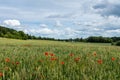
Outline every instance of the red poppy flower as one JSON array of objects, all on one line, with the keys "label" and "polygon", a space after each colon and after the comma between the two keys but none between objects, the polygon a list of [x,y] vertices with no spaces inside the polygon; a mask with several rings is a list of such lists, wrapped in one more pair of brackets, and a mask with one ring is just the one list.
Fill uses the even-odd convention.
[{"label": "red poppy flower", "polygon": [[71,52],[69,56],[74,56],[73,52],[72,54]]},{"label": "red poppy flower", "polygon": [[115,59],[116,58],[112,57],[111,60],[114,61]]},{"label": "red poppy flower", "polygon": [[96,56],[98,54],[95,53],[92,55]]},{"label": "red poppy flower", "polygon": [[96,61],[99,63],[97,64],[102,64],[103,61],[100,59]]},{"label": "red poppy flower", "polygon": [[80,60],[79,56],[78,58],[75,58],[74,61],[78,62]]},{"label": "red poppy flower", "polygon": [[45,52],[45,56],[48,56],[49,53],[47,52]]},{"label": "red poppy flower", "polygon": [[51,52],[50,56],[54,56],[53,52],[52,54]]},{"label": "red poppy flower", "polygon": [[20,62],[16,62],[17,66],[19,63]]},{"label": "red poppy flower", "polygon": [[62,62],[60,63],[63,65],[66,63]]},{"label": "red poppy flower", "polygon": [[7,58],[6,57],[5,62],[10,62],[10,60],[11,59]]},{"label": "red poppy flower", "polygon": [[4,76],[3,75],[2,71],[1,73],[0,71],[0,77]]}]

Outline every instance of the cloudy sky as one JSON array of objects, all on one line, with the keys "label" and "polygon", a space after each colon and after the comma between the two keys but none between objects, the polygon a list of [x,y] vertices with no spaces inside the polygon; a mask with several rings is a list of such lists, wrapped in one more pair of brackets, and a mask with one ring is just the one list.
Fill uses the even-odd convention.
[{"label": "cloudy sky", "polygon": [[120,0],[0,0],[0,25],[15,29],[24,31],[26,33],[31,34],[37,36],[47,37],[62,38],[73,38],[82,37],[84,38],[90,36],[103,36],[107,37],[116,36],[120,36]]}]

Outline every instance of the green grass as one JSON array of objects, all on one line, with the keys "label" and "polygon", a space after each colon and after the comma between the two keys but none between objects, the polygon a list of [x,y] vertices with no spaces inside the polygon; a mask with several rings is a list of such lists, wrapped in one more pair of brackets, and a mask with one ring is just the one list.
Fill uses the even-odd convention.
[{"label": "green grass", "polygon": [[[76,43],[52,41],[38,40],[18,40],[12,39],[0,38],[0,73],[3,73],[3,75],[4,76],[0,77],[0,80],[120,80],[120,47],[115,46],[111,46],[110,44],[87,43]],[[50,54],[52,53],[56,55],[54,56],[45,56],[44,52],[48,52]],[[6,63],[5,59],[8,58],[11,60],[7,62]],[[98,60],[102,60],[102,62],[103,63],[99,64]],[[74,56],[69,56],[71,52],[72,54],[73,52]],[[115,59],[113,62],[111,59],[113,56]],[[57,60],[51,60],[51,58],[57,58]],[[81,58],[77,61],[75,61],[75,58]],[[61,62],[65,62],[64,63],[62,66]],[[93,54],[96,53],[96,56]],[[15,63],[18,62],[18,64]]]}]

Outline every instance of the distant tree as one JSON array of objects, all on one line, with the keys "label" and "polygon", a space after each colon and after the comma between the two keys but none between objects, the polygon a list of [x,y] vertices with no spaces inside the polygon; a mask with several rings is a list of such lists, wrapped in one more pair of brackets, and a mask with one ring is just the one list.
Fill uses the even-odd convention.
[{"label": "distant tree", "polygon": [[112,41],[112,39],[110,38],[99,36],[100,37],[92,36],[87,38],[87,42],[91,42],[104,43],[111,43]]},{"label": "distant tree", "polygon": [[58,39],[46,37],[39,37],[41,36],[38,37],[27,34],[26,34],[22,31],[17,31],[13,29],[8,28],[1,26],[0,27],[0,37],[10,38],[19,39],[24,39],[22,40],[30,39],[45,40],[53,40],[57,41],[55,40],[60,41],[73,42],[73,41],[76,42],[95,42],[104,43],[108,43],[120,41],[120,37],[114,37],[108,38],[110,37],[95,36],[91,36],[87,38],[83,39],[84,38],[78,38],[72,39],[74,38],[64,39]]},{"label": "distant tree", "polygon": [[23,31],[17,31],[13,29],[8,28],[0,26],[0,37],[10,38],[19,39],[24,39],[25,40],[30,38],[33,39],[31,38],[36,39],[36,37],[34,36],[29,35],[24,33]]},{"label": "distant tree", "polygon": [[110,38],[114,41],[112,42],[120,41],[120,37],[112,37]]},{"label": "distant tree", "polygon": [[120,41],[117,41],[116,44],[118,46],[120,46]]}]

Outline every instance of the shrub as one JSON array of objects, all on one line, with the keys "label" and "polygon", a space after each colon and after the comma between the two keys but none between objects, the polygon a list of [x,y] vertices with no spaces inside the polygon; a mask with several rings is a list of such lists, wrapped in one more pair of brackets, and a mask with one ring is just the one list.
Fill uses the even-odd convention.
[{"label": "shrub", "polygon": [[120,41],[117,41],[116,44],[118,46],[120,46]]},{"label": "shrub", "polygon": [[115,43],[113,42],[111,42],[111,45],[115,45]]}]

